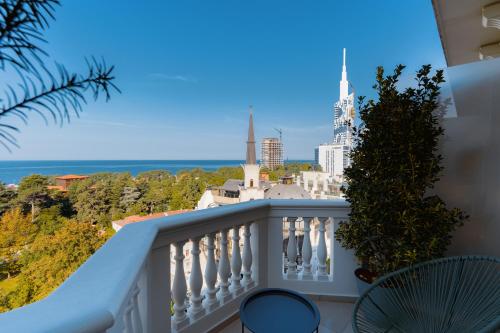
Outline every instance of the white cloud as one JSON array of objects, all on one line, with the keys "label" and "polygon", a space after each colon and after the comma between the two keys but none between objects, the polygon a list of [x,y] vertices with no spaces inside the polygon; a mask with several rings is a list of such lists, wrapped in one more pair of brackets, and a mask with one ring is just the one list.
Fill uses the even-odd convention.
[{"label": "white cloud", "polygon": [[199,81],[195,78],[190,76],[182,75],[170,75],[162,73],[152,73],[148,74],[148,77],[155,80],[162,80],[177,81],[195,83]]}]

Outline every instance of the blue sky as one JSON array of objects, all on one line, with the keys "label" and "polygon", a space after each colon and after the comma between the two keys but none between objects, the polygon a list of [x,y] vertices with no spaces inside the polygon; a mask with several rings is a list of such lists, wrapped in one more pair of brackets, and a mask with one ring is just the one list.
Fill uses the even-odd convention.
[{"label": "blue sky", "polygon": [[57,9],[56,18],[45,35],[49,43],[46,49],[53,60],[64,63],[70,70],[83,71],[85,56],[105,57],[107,63],[116,65],[117,84],[123,93],[114,95],[110,102],[89,103],[79,118],[74,117],[68,126],[46,125],[34,114],[28,127],[21,125],[18,137],[21,148],[10,152],[0,152],[0,159],[244,159],[249,104],[253,105],[257,141],[266,136],[275,136],[274,127],[283,128],[285,157],[291,159],[312,159],[314,146],[329,140],[332,135],[332,106],[337,99],[341,68],[342,47],[347,47],[348,80],[354,85],[357,95],[373,96],[372,87],[376,65],[392,68],[399,63],[407,64],[409,76],[422,64],[430,63],[442,69],[445,63],[430,1],[417,0],[393,1],[288,1],[254,1],[92,0],[80,1],[62,0],[63,6]]}]

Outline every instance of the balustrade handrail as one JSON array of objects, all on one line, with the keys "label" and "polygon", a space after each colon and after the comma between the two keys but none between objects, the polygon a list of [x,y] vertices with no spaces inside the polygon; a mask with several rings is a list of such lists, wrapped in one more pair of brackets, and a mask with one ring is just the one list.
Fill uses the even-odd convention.
[{"label": "balustrade handrail", "polygon": [[130,294],[152,248],[161,244],[162,239],[167,244],[187,236],[194,237],[239,223],[238,218],[252,213],[255,219],[273,216],[275,212],[283,211],[294,212],[309,210],[349,209],[348,203],[343,200],[256,200],[238,204],[190,212],[169,217],[158,218],[147,222],[127,225],[109,240],[57,289],[45,299],[0,315],[0,331],[11,332],[102,332],[113,326],[120,311]]}]

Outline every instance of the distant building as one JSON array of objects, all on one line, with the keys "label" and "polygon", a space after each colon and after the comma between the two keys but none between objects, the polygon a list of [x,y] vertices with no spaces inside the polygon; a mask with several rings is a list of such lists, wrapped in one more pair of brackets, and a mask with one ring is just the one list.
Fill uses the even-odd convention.
[{"label": "distant building", "polygon": [[69,186],[74,182],[76,181],[83,180],[89,178],[88,176],[83,175],[79,175],[69,174],[71,175],[67,175],[55,177],[55,181],[56,185],[54,186],[48,186],[48,189],[57,190],[64,192],[68,191]]},{"label": "distant building", "polygon": [[283,145],[279,138],[263,138],[261,144],[261,163],[262,167],[265,167],[272,170],[279,166],[283,166]]},{"label": "distant building", "polygon": [[280,183],[274,186],[265,193],[265,198],[268,199],[311,199],[310,195],[307,191],[300,187],[294,184],[294,177],[290,176],[286,176],[280,179]]},{"label": "distant building", "polygon": [[318,171],[301,171],[299,175],[296,175],[295,180],[295,184],[307,191],[312,199],[333,199],[342,197],[340,190],[341,183],[334,179],[328,172]]},{"label": "distant building", "polygon": [[354,92],[349,94],[349,83],[347,79],[346,60],[346,51],[344,48],[343,53],[343,58],[342,77],[340,83],[339,100],[335,104],[333,110],[334,121],[333,122],[333,139],[331,143],[320,145],[315,152],[315,156],[317,153],[317,163],[322,166],[323,171],[328,173],[337,180],[343,182],[344,169],[350,164],[349,154],[352,148],[353,142],[353,128],[355,116],[354,101]]}]

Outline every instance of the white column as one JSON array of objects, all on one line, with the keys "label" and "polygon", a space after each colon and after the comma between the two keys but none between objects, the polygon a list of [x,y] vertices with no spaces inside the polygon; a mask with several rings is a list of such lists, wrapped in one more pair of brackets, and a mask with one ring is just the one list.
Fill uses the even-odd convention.
[{"label": "white column", "polygon": [[297,244],[295,234],[295,230],[296,230],[295,226],[296,218],[288,218],[289,224],[289,236],[287,249],[288,267],[287,274],[287,278],[292,279],[297,279],[297,262],[296,264],[297,256]]},{"label": "white column", "polygon": [[302,247],[302,260],[303,262],[302,279],[307,280],[313,277],[311,270],[312,247],[311,245],[310,234],[311,228],[310,226],[312,219],[304,218],[304,237]]},{"label": "white column", "polygon": [[317,272],[317,276],[318,280],[328,280],[328,275],[326,271],[326,266],[327,252],[325,236],[325,223],[328,218],[319,218],[320,223],[319,226],[319,239],[317,249],[318,268]]},{"label": "white column", "polygon": [[241,284],[241,274],[242,262],[240,250],[239,239],[240,241],[239,233],[240,227],[236,225],[233,229],[232,243],[232,247],[231,268],[232,274],[231,278],[232,282],[232,290],[236,296],[240,294],[244,291]]},{"label": "white column", "polygon": [[138,294],[139,296],[140,290],[139,288],[136,284],[136,286],[133,293],[132,300],[133,307],[132,310],[134,333],[142,333],[143,331],[142,323],[140,314],[139,309]]},{"label": "white column", "polygon": [[254,282],[252,279],[252,257],[251,238],[250,223],[246,223],[244,226],[244,238],[243,255],[242,259],[243,269],[243,285],[246,289],[250,289],[254,286]]},{"label": "white column", "polygon": [[131,333],[135,332],[133,330],[132,317],[133,306],[130,302],[126,307],[124,311],[124,332],[127,333]]},{"label": "white column", "polygon": [[204,303],[207,310],[211,311],[218,307],[219,302],[216,296],[217,289],[215,287],[217,280],[217,265],[215,261],[215,234],[211,234],[207,235],[208,240],[207,253],[207,261],[205,271],[205,279],[207,287],[206,296]]},{"label": "white column", "polygon": [[186,241],[182,241],[175,244],[176,254],[174,258],[176,262],[174,279],[172,289],[172,295],[174,302],[174,314],[173,318],[172,325],[175,330],[178,330],[185,326],[189,323],[189,319],[185,313],[186,305],[186,297],[187,289],[183,260],[184,262],[183,247]]},{"label": "white column", "polygon": [[192,248],[191,252],[192,256],[192,264],[190,278],[191,299],[190,316],[192,320],[198,319],[205,314],[205,310],[202,305],[201,291],[203,284],[203,279],[201,270],[200,259],[200,250],[199,246],[201,238],[202,237],[198,237],[191,240],[192,244]]},{"label": "white column", "polygon": [[228,236],[227,238],[228,229],[221,230],[221,247],[220,251],[219,272],[220,282],[219,284],[220,288],[219,293],[219,297],[222,303],[225,303],[233,297],[229,291],[229,284],[230,268],[228,252]]}]

